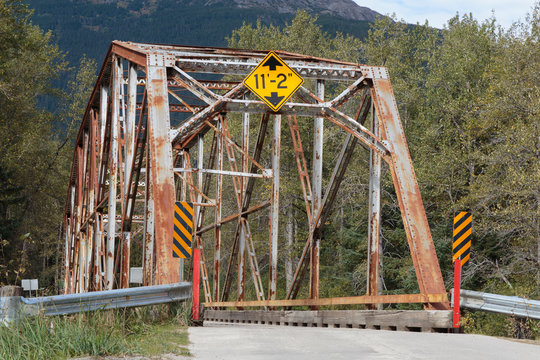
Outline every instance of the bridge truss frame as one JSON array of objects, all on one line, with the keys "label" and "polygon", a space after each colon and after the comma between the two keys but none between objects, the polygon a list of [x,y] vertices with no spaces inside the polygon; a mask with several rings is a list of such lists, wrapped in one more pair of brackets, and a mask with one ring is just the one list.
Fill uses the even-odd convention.
[{"label": "bridge truss frame", "polygon": [[[276,114],[252,95],[238,79],[247,75],[265,55],[264,51],[144,44],[114,41],[110,47],[87,107],[77,139],[67,197],[64,225],[65,254],[64,259],[65,293],[72,293],[129,287],[130,251],[136,237],[142,244],[143,285],[176,283],[179,278],[179,264],[172,254],[174,200],[187,200],[195,203],[194,244],[202,250],[201,271],[206,306],[215,308],[276,307],[366,304],[371,308],[381,303],[422,303],[429,309],[449,309],[448,300],[425,212],[388,74],[385,68],[317,58],[280,51],[276,51],[298,74],[315,84],[315,92],[302,87]],[[354,150],[358,143],[370,152],[367,294],[361,297],[319,298],[319,256],[323,231]],[[288,120],[310,230],[285,299],[277,299],[278,239],[280,186],[281,130],[283,116]],[[391,173],[420,290],[419,294],[381,295],[379,289],[381,162],[387,163]],[[248,221],[249,214],[269,208],[269,268],[268,289],[265,293]],[[323,124],[325,120],[340,127],[346,135],[323,197]],[[313,168],[308,170],[297,121],[298,116],[314,118]],[[236,231],[226,272],[222,275],[222,225],[236,221]],[[223,181],[225,177],[232,179],[238,211],[222,218]],[[204,255],[202,236],[212,230],[214,234],[212,283]],[[269,199],[254,206],[251,201],[255,185],[263,181],[271,183]],[[236,142],[230,134],[228,113],[242,113],[241,141]],[[272,140],[271,169],[261,166],[261,154],[265,141],[270,135]],[[257,300],[245,300],[246,267],[251,272]],[[334,99],[325,99],[325,86],[344,83],[348,86]],[[309,299],[296,299],[304,277],[309,277]],[[260,114],[255,144],[249,144],[253,114]],[[171,123],[172,113],[186,113],[187,118],[176,126]],[[214,220],[204,226],[208,207],[215,207]],[[208,74],[216,74],[237,80],[210,80]],[[355,99],[359,104],[352,113],[344,105]],[[232,283],[237,280],[236,300],[230,301]],[[197,167],[193,167],[189,152],[197,154]],[[211,136],[210,148],[205,152],[205,136]],[[215,186],[215,199],[210,198],[211,183]],[[230,170],[224,170],[225,159]]]}]

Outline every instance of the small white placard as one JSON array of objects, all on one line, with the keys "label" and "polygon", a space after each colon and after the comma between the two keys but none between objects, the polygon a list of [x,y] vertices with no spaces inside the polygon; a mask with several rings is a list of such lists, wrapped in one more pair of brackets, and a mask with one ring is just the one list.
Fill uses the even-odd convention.
[{"label": "small white placard", "polygon": [[142,267],[131,267],[130,270],[130,283],[138,284],[142,284],[143,282],[143,272]]},{"label": "small white placard", "polygon": [[38,279],[23,279],[22,282],[22,286],[24,291],[33,291],[38,290]]}]

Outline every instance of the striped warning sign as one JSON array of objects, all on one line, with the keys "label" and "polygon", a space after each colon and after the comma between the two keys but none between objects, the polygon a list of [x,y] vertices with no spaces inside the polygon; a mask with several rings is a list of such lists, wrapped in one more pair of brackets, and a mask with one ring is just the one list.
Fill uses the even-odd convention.
[{"label": "striped warning sign", "polygon": [[173,245],[173,257],[180,258],[190,258],[192,251],[191,247],[193,230],[193,204],[186,202],[175,202],[174,224]]},{"label": "striped warning sign", "polygon": [[453,247],[452,245],[453,262],[460,257],[462,266],[469,260],[470,256],[471,239],[472,227],[472,214],[466,211],[456,212],[454,219],[453,234]]}]

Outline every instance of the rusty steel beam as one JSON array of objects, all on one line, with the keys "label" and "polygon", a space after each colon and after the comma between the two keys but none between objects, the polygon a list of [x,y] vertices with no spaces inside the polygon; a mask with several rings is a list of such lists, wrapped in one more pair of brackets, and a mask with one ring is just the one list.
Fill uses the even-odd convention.
[{"label": "rusty steel beam", "polygon": [[[145,158],[144,155],[146,149],[147,139],[147,127],[144,122],[145,106],[141,110],[136,128],[132,130],[135,132],[133,142],[133,153],[130,157],[131,166],[126,166],[126,180],[124,202],[121,227],[122,231],[130,231],[133,214],[135,210],[135,203],[137,199],[139,184],[140,174],[143,170],[142,166]],[[143,95],[144,100],[146,97],[146,91]],[[146,173],[146,168],[144,170]]]},{"label": "rusty steel beam", "polygon": [[[375,105],[376,115],[380,122],[387,141],[392,144],[392,152],[390,168],[402,216],[419,287],[421,293],[444,293],[445,288],[437,258],[422,200],[420,191],[412,164],[405,137],[387,70],[383,68],[374,68],[372,95]],[[446,309],[450,306],[446,299],[445,301],[429,303],[429,308]]]},{"label": "rusty steel beam", "polygon": [[[379,278],[381,249],[380,235],[381,227],[381,207],[380,203],[381,197],[381,157],[375,152],[370,150],[370,167],[369,190],[368,237],[368,272],[366,288],[367,290],[367,295],[378,295],[380,284]],[[376,136],[380,136],[380,126],[377,118],[374,113],[376,111],[372,105],[371,114],[371,129]]]},{"label": "rusty steel beam", "polygon": [[170,143],[169,132],[170,124],[168,106],[168,99],[166,70],[165,66],[147,66],[148,136],[149,142],[151,174],[150,178],[154,197],[154,207],[155,257],[157,284],[170,284],[178,281],[179,273],[178,263],[172,256],[173,221],[174,207],[174,184],[172,150]]},{"label": "rusty steel beam", "polygon": [[[195,240],[193,245],[199,248],[200,252],[200,275],[202,282],[205,301],[211,301],[211,289],[210,289],[208,273],[201,235],[196,233],[202,228],[205,207],[196,206],[196,227],[194,228],[195,232]],[[203,181],[203,173],[198,171],[197,182],[199,188],[203,189],[201,193],[198,194],[197,201],[201,202],[205,193],[208,193],[210,183],[209,178],[210,174],[206,173],[206,177]],[[204,137],[202,134],[198,136],[198,165],[199,169],[205,169],[204,158]],[[209,159],[209,165],[213,164],[213,154],[215,154],[215,143],[216,137],[212,137],[212,142]]]},{"label": "rusty steel beam", "polygon": [[271,200],[270,223],[270,242],[269,265],[268,299],[272,300],[276,300],[277,284],[278,246],[279,207],[279,195],[280,173],[281,137],[281,115],[274,115],[272,150],[272,168],[273,172]]},{"label": "rusty steel beam", "polygon": [[93,223],[89,227],[89,239],[90,241],[87,248],[87,252],[90,256],[90,260],[88,268],[88,290],[95,290],[95,280],[91,273],[96,273],[95,269],[98,262],[98,254],[94,251],[96,243],[98,239],[99,230],[97,221],[97,217],[94,211],[97,204],[96,195],[98,176],[97,170],[98,152],[99,143],[98,138],[99,125],[97,112],[94,108],[90,113],[90,117],[91,121],[89,129],[89,175],[88,173],[89,183],[88,206],[87,213],[92,215],[87,215],[87,219],[92,219]]},{"label": "rusty steel beam", "polygon": [[[201,251],[201,275],[203,282],[203,286],[206,302],[208,299],[212,299],[212,292],[210,286],[210,277],[208,274],[208,272],[201,235],[197,235],[196,239],[199,247]],[[209,153],[207,166],[204,168],[214,168],[217,155],[217,133],[215,133],[212,140]],[[206,173],[203,181],[202,188],[202,192],[205,194],[209,194],[210,187],[211,183],[211,173]],[[202,226],[204,221],[206,208],[199,208],[199,224],[197,230],[199,230]],[[205,135],[200,133],[198,136],[199,141]],[[198,184],[201,186],[201,183]]]},{"label": "rusty steel beam", "polygon": [[180,143],[184,144],[185,140],[190,139],[195,134],[196,134],[202,130],[200,129],[206,126],[205,122],[213,119],[221,112],[226,104],[226,99],[243,96],[247,90],[244,85],[240,83],[217,100],[207,107],[192,116],[182,123],[182,125],[171,133],[171,139],[174,144]]},{"label": "rusty steel beam", "polygon": [[[312,216],[318,213],[322,206],[322,179],[323,157],[324,125],[322,117],[314,117],[314,124],[313,158],[312,163],[312,199],[311,203],[312,207]],[[321,234],[317,232],[311,239],[310,264],[310,284],[309,291],[311,299],[319,299],[319,282],[320,246]],[[325,91],[325,85],[323,80],[317,80],[316,85],[316,96],[320,99],[324,101]],[[316,224],[315,219],[313,218],[309,220],[311,223],[310,232]]]},{"label": "rusty steel beam", "polygon": [[146,164],[145,183],[146,187],[144,209],[144,217],[145,217],[143,233],[143,240],[144,244],[143,251],[143,285],[147,286],[155,284],[155,237],[154,214],[154,196],[151,173],[152,173],[151,159],[151,152],[148,143],[148,138],[146,144],[147,149],[146,154]]},{"label": "rusty steel beam", "polygon": [[[260,122],[253,158],[255,162],[259,162],[261,157],[262,150],[266,136],[268,122],[269,116],[265,114],[261,116]],[[242,211],[246,211],[250,204],[253,191],[255,183],[255,178],[250,178],[247,182],[244,196],[243,201]],[[256,167],[254,163],[252,163],[250,173],[256,172]]]},{"label": "rusty steel beam", "polygon": [[119,79],[122,75],[120,71],[118,58],[113,57],[113,68],[111,100],[112,104],[111,109],[111,127],[109,161],[109,185],[108,208],[107,248],[106,251],[106,283],[105,288],[112,291],[114,284],[114,262],[116,234],[116,221],[114,220],[116,216],[117,206],[116,200],[117,196],[118,160],[119,144],[118,146],[119,123],[119,107],[120,85]]},{"label": "rusty steel beam", "polygon": [[[176,54],[172,51],[170,55],[177,56],[176,61],[186,71],[205,73],[217,73],[227,75],[248,75],[266,54],[255,55],[251,49],[246,55],[245,51],[235,49],[233,53],[225,55],[221,53],[217,56],[210,54],[199,53],[197,58],[183,56],[182,52]],[[302,60],[296,53],[293,57],[281,51],[276,52],[299,74],[306,79],[319,79],[341,81],[353,80],[362,75],[362,71],[366,71],[369,67],[360,67],[356,64],[347,63],[322,59],[304,57]]]},{"label": "rusty steel beam", "polygon": [[[121,199],[122,221],[121,225],[122,237],[122,257],[120,273],[120,287],[125,288],[129,287],[130,260],[131,246],[131,235],[130,228],[125,225],[126,214],[131,214],[133,205],[135,199],[131,196],[130,192],[132,185],[132,172],[135,149],[136,106],[137,86],[137,69],[135,64],[130,62],[128,65],[128,94],[127,109],[123,108],[124,132],[124,169],[123,173],[124,177],[123,190]],[[124,88],[124,83],[121,87]]]},{"label": "rusty steel beam", "polygon": [[293,146],[295,153],[295,158],[296,162],[302,190],[306,209],[306,212],[309,224],[312,225],[311,205],[312,193],[311,184],[309,178],[309,174],[308,172],[302,144],[296,116],[289,116],[289,125]]},{"label": "rusty steel beam", "polygon": [[[213,299],[219,299],[220,289],[221,244],[222,240],[221,224],[220,223],[222,219],[222,192],[223,186],[222,179],[222,175],[218,174],[216,177],[216,197],[215,220],[216,225],[214,229],[215,233],[214,267]],[[216,144],[217,158],[217,164],[216,166],[219,171],[223,170],[223,136],[218,136]],[[218,123],[218,132],[221,127],[221,123]]]},{"label": "rusty steel beam", "polygon": [[[64,216],[64,275],[66,292],[80,292],[129,286],[130,256],[134,240],[143,244],[143,283],[147,285],[176,282],[180,276],[178,263],[172,256],[172,218],[175,199],[188,199],[195,204],[195,245],[201,249],[201,274],[206,302],[211,306],[264,307],[317,306],[347,304],[366,304],[370,308],[382,303],[421,302],[428,308],[447,309],[448,304],[431,236],[387,72],[384,68],[324,59],[279,51],[279,55],[304,78],[316,80],[314,91],[303,87],[275,114],[238,82],[205,80],[202,72],[223,75],[247,75],[267,53],[263,51],[129,43],[116,41],[111,45],[86,109],[76,142]],[[357,143],[370,151],[370,186],[368,241],[368,289],[365,297],[321,299],[319,273],[320,249],[324,226],[328,220]],[[307,239],[290,289],[282,289],[278,281],[278,259],[280,176],[280,156],[287,156],[280,147],[281,117],[290,115],[289,122],[308,220]],[[382,159],[387,164],[392,175],[421,294],[378,295],[381,215],[379,202]],[[260,216],[258,226],[269,228],[269,250],[263,257],[268,264],[268,296],[266,301],[254,243],[262,233],[251,234],[247,215],[269,206],[270,214],[267,224]],[[332,174],[323,174],[323,118],[326,126],[338,126],[346,135]],[[308,173],[298,127],[290,124],[298,116],[315,117],[311,180]],[[256,142],[251,151],[249,117],[252,112],[262,114]],[[304,276],[310,270],[310,299],[295,300]],[[202,235],[214,245],[208,248],[214,259],[213,273],[207,272]],[[237,221],[234,239],[224,241],[221,225]],[[324,86],[335,89],[337,82],[347,82],[342,91],[331,99],[325,99]],[[227,299],[236,274],[237,302],[216,302],[223,291],[222,301]],[[184,112],[190,115],[171,130],[170,113]],[[206,163],[203,138],[209,130],[214,135]],[[245,261],[250,265],[255,292],[247,290]],[[188,153],[194,146],[198,148],[198,165],[192,170]],[[242,113],[242,121],[233,126],[226,115],[232,112]],[[270,199],[254,206],[250,205],[252,196],[266,194]],[[185,160],[185,168],[174,168],[173,151]],[[222,256],[231,252],[227,274],[222,273]],[[372,105],[374,117],[370,129],[363,125]],[[206,205],[214,205],[214,219],[205,219]],[[273,135],[266,134],[269,115],[274,115]],[[349,112],[360,93],[362,97],[356,115]],[[227,151],[230,169],[223,170],[223,151]],[[286,300],[276,299],[281,290],[288,290]],[[263,147],[267,136],[272,136],[272,146]],[[249,294],[254,294],[259,302],[245,301]],[[215,201],[210,194],[210,185],[216,186]],[[265,180],[257,182],[255,178],[272,179],[271,188]],[[223,202],[231,199],[237,204],[231,206]],[[236,144],[231,133],[242,138]],[[233,187],[234,195],[224,193]],[[145,174],[143,181],[139,181],[141,172]],[[329,183],[324,192],[321,185]],[[197,173],[196,185],[192,173]]]},{"label": "rusty steel beam", "polygon": [[111,46],[111,52],[138,65],[144,67],[146,66],[147,58],[146,54],[144,52],[128,47],[119,42],[114,41]]},{"label": "rusty steel beam", "polygon": [[[331,212],[331,210],[351,159],[358,140],[349,133],[343,142],[341,151],[337,160],[328,185],[319,213],[315,215],[315,226],[314,233],[321,233],[324,226]],[[355,121],[362,125],[364,124],[369,113],[371,102],[371,98],[367,91],[362,98],[356,114]]]}]

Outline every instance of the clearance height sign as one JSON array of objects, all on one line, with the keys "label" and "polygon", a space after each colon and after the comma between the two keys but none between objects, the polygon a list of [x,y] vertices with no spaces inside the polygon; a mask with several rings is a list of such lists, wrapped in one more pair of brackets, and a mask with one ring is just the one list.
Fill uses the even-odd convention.
[{"label": "clearance height sign", "polygon": [[285,63],[275,52],[271,51],[242,82],[248,88],[275,112],[277,112],[303,83],[304,79],[294,70]]}]

